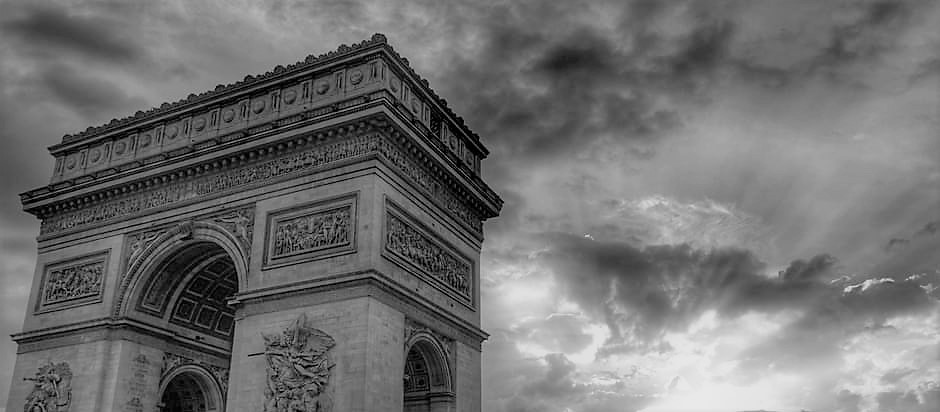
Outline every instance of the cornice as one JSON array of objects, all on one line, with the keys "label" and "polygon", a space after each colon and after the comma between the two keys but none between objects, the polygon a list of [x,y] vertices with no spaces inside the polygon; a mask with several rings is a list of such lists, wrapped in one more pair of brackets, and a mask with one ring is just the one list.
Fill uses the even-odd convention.
[{"label": "cornice", "polygon": [[407,58],[401,56],[387,41],[387,37],[380,33],[375,33],[369,39],[350,45],[342,44],[335,50],[315,56],[311,54],[303,60],[284,66],[279,64],[266,73],[255,75],[246,75],[242,80],[227,84],[219,84],[212,89],[197,94],[192,92],[186,98],[173,102],[165,102],[146,111],[138,111],[131,115],[119,119],[115,118],[103,125],[91,126],[80,132],[63,135],[62,142],[49,147],[53,154],[77,143],[89,142],[98,137],[140,126],[149,121],[183,112],[214,100],[243,91],[250,88],[290,78],[318,67],[325,67],[342,59],[362,55],[371,50],[385,50],[393,61],[417,85],[421,88],[423,93],[430,96],[439,109],[452,119],[462,134],[472,141],[485,159],[489,152],[480,142],[480,137],[467,126],[465,121],[450,108],[446,100],[439,96],[430,86],[428,81],[415,72]]},{"label": "cornice", "polygon": [[30,352],[64,346],[73,346],[79,343],[86,343],[104,340],[126,339],[126,333],[149,336],[179,347],[211,354],[222,357],[228,357],[227,349],[213,345],[181,335],[171,330],[146,323],[130,317],[103,317],[85,321],[22,332],[11,335],[11,339],[19,345],[18,353]]},{"label": "cornice", "polygon": [[[377,101],[383,102],[399,114],[404,125],[434,150],[453,171],[482,194],[497,212],[503,202],[480,178],[480,161],[487,151],[467,127],[409,66],[407,61],[386,44],[384,36],[376,35],[370,40],[316,57],[254,77],[170,104],[70,137],[52,148],[57,161],[51,184],[20,194],[26,210],[33,212],[38,204],[70,192],[77,193],[95,186],[122,179],[189,158],[195,154],[243,143],[304,124],[367,108]],[[233,110],[241,113],[231,120]]]},{"label": "cornice", "polygon": [[[380,300],[392,306],[406,302],[417,302],[419,305],[403,304],[410,310],[415,310],[425,318],[433,319],[435,323],[441,323],[459,332],[465,342],[478,345],[490,336],[478,326],[452,313],[450,309],[447,309],[424,296],[399,285],[389,276],[380,271],[371,269],[369,270],[341,273],[319,278],[251,290],[237,294],[228,303],[240,307],[241,316],[269,312],[272,308],[263,308],[269,302],[276,301],[283,302],[292,297],[307,296],[318,294],[327,294],[338,291],[344,291],[343,295],[335,296],[331,299],[347,299],[352,297],[369,296]],[[357,287],[364,287],[368,289],[356,291]],[[284,310],[280,303],[276,310]]]},{"label": "cornice", "polygon": [[[502,201],[479,180],[466,180],[453,173],[453,169],[440,164],[397,122],[384,110],[344,123],[294,135],[194,163],[165,172],[158,173],[139,179],[93,188],[70,196],[66,193],[51,197],[47,201],[30,205],[26,210],[43,219],[40,236],[42,240],[149,214],[171,207],[208,200],[231,192],[295,177],[352,162],[375,158],[389,165],[478,238],[482,238],[482,220],[496,216]],[[309,156],[315,150],[313,163],[309,160],[264,175],[249,171],[251,178],[246,178],[246,168],[270,163],[284,157]],[[215,183],[219,179],[228,179],[234,183]],[[377,132],[381,137],[369,138]]]}]

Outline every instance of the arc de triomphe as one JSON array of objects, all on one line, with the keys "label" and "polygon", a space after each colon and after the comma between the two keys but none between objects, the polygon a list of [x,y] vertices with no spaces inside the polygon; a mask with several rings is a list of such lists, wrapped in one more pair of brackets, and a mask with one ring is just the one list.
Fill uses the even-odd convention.
[{"label": "arc de triomphe", "polygon": [[479,264],[483,220],[497,216],[503,202],[480,178],[481,161],[488,154],[479,139],[380,34],[368,40],[253,77],[72,135],[49,148],[56,161],[50,185],[21,194],[24,209],[41,219],[37,263],[23,331],[13,336],[19,350],[6,411],[54,412],[345,411],[480,411],[480,353],[481,349]]}]

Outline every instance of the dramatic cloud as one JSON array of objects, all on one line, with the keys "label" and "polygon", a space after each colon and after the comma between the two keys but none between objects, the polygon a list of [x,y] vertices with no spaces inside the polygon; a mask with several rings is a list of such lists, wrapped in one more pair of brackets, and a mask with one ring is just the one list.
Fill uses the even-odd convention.
[{"label": "dramatic cloud", "polygon": [[601,352],[668,350],[668,344],[661,340],[666,332],[685,330],[701,313],[713,309],[722,314],[735,315],[751,310],[769,311],[804,304],[824,293],[828,283],[820,279],[829,272],[834,262],[830,256],[817,256],[809,262],[795,261],[776,278],[767,278],[764,273],[767,267],[748,251],[739,249],[714,249],[707,251],[694,249],[687,244],[652,246],[639,249],[623,243],[604,242],[568,235],[554,235],[549,241],[550,249],[541,255],[557,273],[556,280],[562,285],[563,293],[587,311],[605,319],[613,335]]},{"label": "dramatic cloud", "polygon": [[126,22],[121,20],[84,15],[58,7],[33,6],[10,11],[0,23],[0,32],[24,45],[28,44],[28,50],[38,53],[58,53],[62,55],[92,59],[100,59],[112,62],[132,62],[140,58],[143,51],[140,46],[132,41],[132,33]]}]

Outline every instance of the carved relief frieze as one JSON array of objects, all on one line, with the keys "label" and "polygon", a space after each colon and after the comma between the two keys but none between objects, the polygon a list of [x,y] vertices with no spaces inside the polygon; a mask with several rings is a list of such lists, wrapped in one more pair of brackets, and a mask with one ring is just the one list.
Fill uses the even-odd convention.
[{"label": "carved relief frieze", "polygon": [[232,167],[227,170],[189,180],[179,180],[154,189],[144,190],[128,196],[111,200],[79,210],[50,217],[43,220],[40,231],[42,236],[82,227],[109,220],[123,218],[139,213],[192,200],[204,198],[235,189],[240,189],[250,185],[270,182],[286,175],[305,170],[319,168],[323,166],[374,152],[379,139],[377,135],[372,134],[285,154],[275,158],[241,166]]},{"label": "carved relief frieze", "polygon": [[71,402],[71,382],[73,375],[67,362],[54,363],[49,361],[40,367],[33,377],[26,377],[25,380],[33,382],[33,387],[26,400],[24,410],[26,412],[67,412]]},{"label": "carved relief frieze", "polygon": [[156,188],[148,189],[120,198],[116,198],[72,212],[66,212],[43,219],[40,231],[44,236],[82,228],[98,223],[125,218],[138,214],[186,202],[208,198],[227,192],[273,181],[287,175],[320,169],[325,166],[350,159],[373,155],[381,156],[434,202],[457,220],[478,233],[482,231],[482,217],[445,182],[432,174],[411,155],[394,143],[375,133],[347,139],[338,142],[282,154],[272,159],[231,167],[226,170],[187,180],[175,180]]},{"label": "carved relief frieze", "polygon": [[331,349],[337,344],[331,336],[309,324],[305,314],[301,314],[291,325],[279,334],[262,334],[265,346],[264,352],[267,363],[267,384],[264,390],[265,399],[264,412],[329,412],[332,408],[332,391],[331,378],[332,370],[335,365],[331,358]]},{"label": "carved relief frieze", "polygon": [[435,177],[398,147],[388,140],[382,140],[378,148],[381,155],[394,165],[406,176],[440,206],[461,222],[478,232],[482,231],[482,219],[479,214],[473,211],[464,201],[457,197],[451,189],[439,179]]},{"label": "carved relief frieze", "polygon": [[43,276],[41,291],[37,305],[38,312],[62,309],[79,305],[100,302],[106,274],[109,251],[99,253],[46,266]]},{"label": "carved relief frieze", "polygon": [[420,228],[418,224],[413,223],[413,219],[405,218],[402,212],[394,211],[387,203],[386,208],[386,218],[384,240],[386,250],[395,262],[404,262],[406,266],[416,269],[430,279],[431,283],[442,286],[448,291],[455,292],[461,298],[467,302],[472,301],[472,278],[473,274],[471,261],[443,243],[428,231]]},{"label": "carved relief frieze", "polygon": [[268,231],[266,245],[266,265],[270,265],[333,256],[339,253],[351,252],[355,250],[355,230],[356,194],[289,209],[270,214],[268,218]]}]

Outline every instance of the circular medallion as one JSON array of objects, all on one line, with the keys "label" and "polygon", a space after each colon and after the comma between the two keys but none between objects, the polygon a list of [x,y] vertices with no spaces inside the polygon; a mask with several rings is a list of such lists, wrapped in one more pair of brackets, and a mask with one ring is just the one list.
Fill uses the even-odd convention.
[{"label": "circular medallion", "polygon": [[390,84],[390,88],[393,92],[397,92],[399,89],[400,85],[400,81],[396,78],[392,78]]},{"label": "circular medallion", "polygon": [[142,148],[150,147],[149,146],[150,144],[152,139],[150,134],[146,134],[141,137],[140,146]]},{"label": "circular medallion", "polygon": [[363,79],[363,75],[361,71],[359,70],[355,70],[351,72],[349,76],[349,80],[351,84],[355,85],[359,84],[362,80]]},{"label": "circular medallion", "polygon": [[293,90],[288,90],[284,93],[283,97],[283,101],[287,104],[292,104],[296,101],[297,93]]},{"label": "circular medallion", "polygon": [[320,80],[316,85],[315,90],[318,95],[322,95],[329,91],[330,87],[330,84],[328,80]]},{"label": "circular medallion", "polygon": [[114,150],[115,150],[115,154],[120,155],[124,154],[125,150],[126,150],[126,146],[125,142],[121,141],[115,143]]},{"label": "circular medallion", "polygon": [[165,133],[168,139],[171,140],[177,137],[178,133],[178,128],[174,125],[175,126],[170,126],[166,129]]},{"label": "circular medallion", "polygon": [[77,163],[76,157],[73,156],[73,157],[68,158],[66,162],[66,168],[69,169],[74,169]]},{"label": "circular medallion", "polygon": [[101,158],[101,150],[99,149],[93,149],[91,152],[90,159],[92,163],[94,163],[98,162]]},{"label": "circular medallion", "polygon": [[265,101],[262,99],[258,99],[260,100],[255,100],[252,104],[252,109],[255,114],[259,114],[263,112],[265,108]]},{"label": "circular medallion", "polygon": [[235,116],[235,110],[230,108],[225,111],[222,116],[223,120],[227,123],[232,122]]},{"label": "circular medallion", "polygon": [[200,117],[195,120],[193,124],[196,131],[201,131],[205,129],[206,123],[207,123],[205,118],[204,117]]}]

